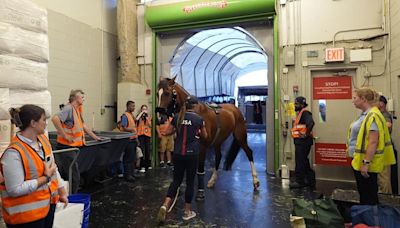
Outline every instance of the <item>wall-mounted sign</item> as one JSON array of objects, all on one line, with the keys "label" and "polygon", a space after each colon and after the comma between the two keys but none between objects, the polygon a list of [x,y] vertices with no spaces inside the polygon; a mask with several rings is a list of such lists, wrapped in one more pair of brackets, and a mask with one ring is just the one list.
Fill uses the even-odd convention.
[{"label": "wall-mounted sign", "polygon": [[326,48],[325,51],[325,62],[343,62],[344,60],[344,48]]},{"label": "wall-mounted sign", "polygon": [[317,76],[313,78],[313,100],[326,99],[352,99],[352,80],[351,76],[341,76],[325,77]]},{"label": "wall-mounted sign", "polygon": [[185,6],[183,7],[183,11],[186,13],[190,13],[198,9],[205,8],[220,8],[220,9],[224,8],[228,6],[228,4],[227,0],[221,0],[223,1],[218,1],[214,2],[210,1],[211,2],[202,2],[191,5]]},{"label": "wall-mounted sign", "polygon": [[347,157],[346,150],[346,146],[345,144],[323,143],[315,143],[315,162],[316,164],[325,165],[346,166],[350,166],[351,164],[351,158]]}]

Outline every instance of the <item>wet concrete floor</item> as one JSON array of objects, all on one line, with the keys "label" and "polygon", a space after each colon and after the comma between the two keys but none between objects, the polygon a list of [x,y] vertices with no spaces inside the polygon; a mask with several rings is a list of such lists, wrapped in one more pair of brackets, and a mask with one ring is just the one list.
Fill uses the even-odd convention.
[{"label": "wet concrete floor", "polygon": [[[184,193],[180,196],[174,209],[167,216],[167,222],[160,227],[272,227],[276,228],[283,227],[290,227],[289,216],[291,209],[291,198],[303,196],[309,194],[307,189],[299,190],[289,190],[288,186],[289,182],[266,174],[265,167],[266,162],[265,149],[265,133],[250,133],[248,137],[250,145],[254,152],[256,167],[261,185],[258,191],[253,190],[249,163],[245,154],[241,151],[231,171],[219,171],[219,178],[214,189],[206,189],[204,202],[193,202],[193,208],[198,216],[186,223],[182,218],[184,199]],[[171,181],[172,170],[168,168],[157,168],[147,172],[137,179],[135,183],[128,183],[119,178],[102,185],[96,185],[82,191],[91,193],[91,203],[90,226],[98,228],[103,227],[158,227],[159,225],[156,220],[158,211]],[[329,194],[336,186],[318,182],[317,187]],[[211,176],[211,166],[209,161],[206,173],[206,180]],[[208,160],[212,160],[214,156],[209,156]],[[184,185],[180,188],[184,190]]]}]

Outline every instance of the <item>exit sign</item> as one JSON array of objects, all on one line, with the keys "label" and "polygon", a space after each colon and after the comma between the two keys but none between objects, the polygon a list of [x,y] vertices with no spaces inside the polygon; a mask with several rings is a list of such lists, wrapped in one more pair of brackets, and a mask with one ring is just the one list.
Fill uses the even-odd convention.
[{"label": "exit sign", "polygon": [[325,62],[343,62],[344,60],[344,48],[329,48],[325,49]]}]

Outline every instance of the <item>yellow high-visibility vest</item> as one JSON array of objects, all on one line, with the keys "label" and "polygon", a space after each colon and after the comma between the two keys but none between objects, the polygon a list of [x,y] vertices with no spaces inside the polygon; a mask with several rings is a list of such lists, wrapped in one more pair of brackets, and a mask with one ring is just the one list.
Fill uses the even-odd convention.
[{"label": "yellow high-visibility vest", "polygon": [[352,166],[355,170],[359,171],[361,168],[363,159],[365,158],[365,154],[369,144],[368,134],[370,130],[372,123],[375,122],[378,128],[379,135],[378,144],[375,154],[369,166],[369,172],[378,173],[382,172],[383,168],[387,165],[391,165],[396,163],[393,147],[391,141],[389,130],[386,124],[386,120],[385,119],[377,107],[372,107],[364,119],[361,125],[360,130],[357,137],[356,146],[352,162]]}]

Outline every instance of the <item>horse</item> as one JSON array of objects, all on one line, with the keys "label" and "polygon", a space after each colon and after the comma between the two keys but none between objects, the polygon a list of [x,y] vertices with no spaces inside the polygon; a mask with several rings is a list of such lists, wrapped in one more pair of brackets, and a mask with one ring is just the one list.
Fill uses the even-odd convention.
[{"label": "horse", "polygon": [[[202,102],[195,106],[195,112],[202,117],[205,122],[205,126],[207,133],[207,138],[200,138],[200,149],[198,169],[198,190],[196,196],[197,201],[204,200],[204,168],[206,151],[208,147],[213,147],[215,151],[215,166],[211,177],[207,184],[208,188],[214,188],[218,175],[218,171],[221,159],[221,144],[227,139],[229,135],[233,134],[234,139],[225,160],[224,167],[225,170],[230,170],[233,163],[241,147],[244,150],[250,163],[254,190],[257,190],[260,185],[260,182],[257,177],[257,173],[254,164],[252,151],[248,145],[247,140],[247,129],[245,120],[240,110],[234,104],[220,104],[219,109],[214,109]],[[164,113],[169,113],[173,112],[175,114],[179,113],[184,106],[186,98],[190,95],[182,86],[175,82],[176,76],[171,79],[161,79],[158,85],[158,106],[155,112]]]}]

